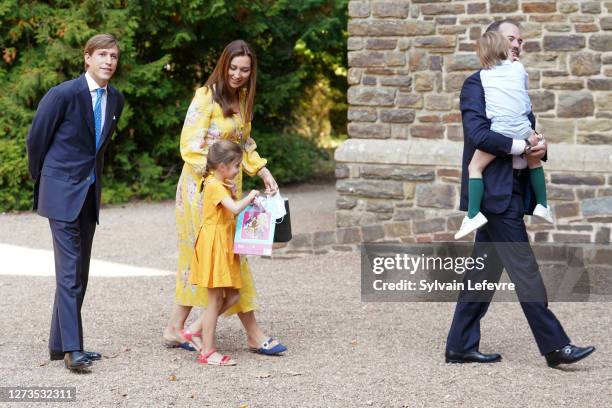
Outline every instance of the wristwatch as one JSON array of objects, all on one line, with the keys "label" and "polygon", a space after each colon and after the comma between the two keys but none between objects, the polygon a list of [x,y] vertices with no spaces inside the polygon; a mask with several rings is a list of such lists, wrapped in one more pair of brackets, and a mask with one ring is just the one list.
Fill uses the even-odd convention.
[{"label": "wristwatch", "polygon": [[529,140],[529,138],[525,138],[524,140],[526,144],[525,151],[524,149],[524,154],[529,154],[532,148],[532,146]]}]

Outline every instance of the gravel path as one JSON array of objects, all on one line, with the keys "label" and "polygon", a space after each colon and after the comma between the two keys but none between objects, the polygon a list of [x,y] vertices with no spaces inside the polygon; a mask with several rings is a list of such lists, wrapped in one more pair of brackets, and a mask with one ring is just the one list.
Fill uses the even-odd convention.
[{"label": "gravel path", "polygon": [[[165,350],[160,344],[161,331],[167,321],[173,297],[174,277],[91,278],[83,312],[86,347],[103,353],[104,357],[88,374],[70,374],[60,362],[49,362],[46,348],[54,286],[53,277],[0,275],[0,386],[18,385],[77,386],[78,406],[143,406],[280,407],[345,407],[349,406],[400,407],[602,407],[611,406],[612,349],[609,303],[558,303],[551,306],[576,345],[595,344],[599,350],[589,359],[563,370],[548,369],[540,356],[518,304],[494,303],[482,325],[482,350],[500,352],[505,360],[494,365],[448,365],[443,362],[443,351],[454,304],[368,303],[360,302],[359,255],[355,252],[294,259],[251,259],[261,307],[257,317],[268,332],[279,337],[290,348],[284,357],[264,357],[247,352],[243,331],[236,317],[221,319],[218,334],[218,349],[233,356],[240,364],[235,367],[201,367],[195,362],[196,354],[180,350]],[[138,203],[104,209],[94,244],[94,258],[173,271],[176,257],[172,203]],[[333,227],[333,186],[284,190],[290,198],[294,229]],[[50,234],[45,220],[30,214],[0,215],[0,243],[50,249]]]}]

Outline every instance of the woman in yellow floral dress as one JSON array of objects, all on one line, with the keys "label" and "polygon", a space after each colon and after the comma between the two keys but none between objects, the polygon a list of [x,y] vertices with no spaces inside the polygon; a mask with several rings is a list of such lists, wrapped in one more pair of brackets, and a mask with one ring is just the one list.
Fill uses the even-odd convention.
[{"label": "woman in yellow floral dress", "polygon": [[[207,303],[207,291],[189,283],[190,266],[197,232],[199,228],[202,209],[202,198],[199,187],[206,164],[206,158],[209,146],[219,139],[227,139],[240,145],[243,151],[242,170],[252,177],[258,175],[264,181],[267,193],[274,193],[278,187],[272,175],[265,166],[267,162],[256,152],[256,143],[250,136],[256,84],[257,65],[255,56],[246,42],[236,39],[225,48],[213,72],[204,87],[197,89],[186,116],[180,140],[180,149],[184,164],[177,188],[176,201],[176,218],[179,252],[175,299],[169,322],[163,334],[164,342],[170,346],[178,346],[187,340],[199,347],[198,333],[184,329],[184,324],[193,306],[205,307]],[[251,274],[246,258],[241,257],[241,276],[243,284],[238,304],[229,309],[226,314],[237,313],[247,333],[247,341],[249,349],[265,354],[277,354],[287,349],[277,341],[264,335],[255,318],[256,294]],[[242,194],[242,172],[239,172],[234,181],[238,199]],[[198,327],[198,322],[194,322],[193,327]]]}]

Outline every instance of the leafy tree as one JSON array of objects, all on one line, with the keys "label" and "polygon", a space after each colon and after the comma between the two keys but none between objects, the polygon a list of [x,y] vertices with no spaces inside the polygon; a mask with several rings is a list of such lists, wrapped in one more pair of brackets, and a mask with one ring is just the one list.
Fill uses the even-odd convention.
[{"label": "leafy tree", "polygon": [[[332,124],[337,133],[345,133],[346,106],[344,102],[346,87],[346,0],[82,0],[31,1],[21,0],[0,0],[0,149],[0,210],[27,209],[31,204],[31,182],[27,173],[25,138],[39,100],[51,86],[80,75],[83,70],[82,48],[89,37],[101,32],[112,32],[121,42],[120,64],[112,83],[126,95],[126,106],[106,159],[104,201],[119,202],[134,198],[160,199],[173,197],[178,174],[182,165],[178,150],[178,140],[186,111],[195,89],[206,80],[225,45],[235,38],[242,38],[254,46],[259,61],[258,92],[253,125],[258,143],[274,156],[276,150],[285,152],[288,160],[269,160],[272,171],[284,182],[304,180],[315,170],[316,162],[307,165],[299,164],[299,157],[314,161],[326,158],[313,143],[294,141],[295,136],[287,135],[294,119],[308,102],[305,98],[309,90],[324,82],[329,90]],[[296,146],[300,153],[287,148],[285,144]]]}]

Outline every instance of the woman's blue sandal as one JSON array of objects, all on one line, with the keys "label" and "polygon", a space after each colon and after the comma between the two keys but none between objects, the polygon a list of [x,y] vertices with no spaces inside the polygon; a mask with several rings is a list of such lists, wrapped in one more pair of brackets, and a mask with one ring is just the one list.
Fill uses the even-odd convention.
[{"label": "woman's blue sandal", "polygon": [[282,345],[278,340],[276,345],[272,346],[272,344],[275,340],[274,338],[269,338],[268,340],[263,342],[259,348],[249,348],[250,351],[255,353],[267,355],[277,355],[287,350],[286,346]]}]

